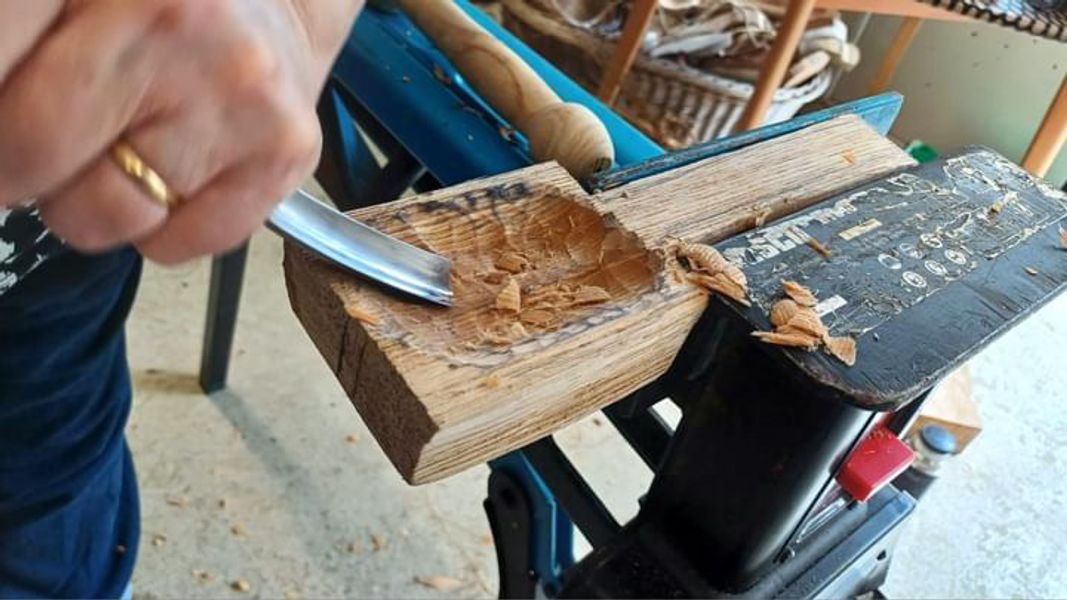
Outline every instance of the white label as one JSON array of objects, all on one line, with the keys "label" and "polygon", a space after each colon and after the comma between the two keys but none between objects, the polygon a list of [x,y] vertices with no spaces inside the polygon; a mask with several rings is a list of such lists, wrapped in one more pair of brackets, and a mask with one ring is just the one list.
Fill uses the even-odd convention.
[{"label": "white label", "polygon": [[826,315],[848,304],[847,301],[838,294],[817,303],[814,308],[817,314],[821,317]]}]

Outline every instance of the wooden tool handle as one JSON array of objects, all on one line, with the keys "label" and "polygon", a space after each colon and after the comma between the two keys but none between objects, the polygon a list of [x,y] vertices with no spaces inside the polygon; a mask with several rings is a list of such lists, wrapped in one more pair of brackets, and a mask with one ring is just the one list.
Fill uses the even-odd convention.
[{"label": "wooden tool handle", "polygon": [[534,159],[538,161],[555,160],[577,178],[582,178],[611,165],[614,159],[614,150],[606,128],[593,113],[581,105],[563,102],[526,63],[505,45],[487,32],[450,0],[398,0],[404,11],[452,62],[470,85],[498,112],[528,138]]}]

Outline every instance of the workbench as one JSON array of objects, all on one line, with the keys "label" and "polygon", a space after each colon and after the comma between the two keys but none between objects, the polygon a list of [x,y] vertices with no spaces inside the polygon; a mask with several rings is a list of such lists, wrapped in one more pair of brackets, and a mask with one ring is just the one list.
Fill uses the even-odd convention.
[{"label": "workbench", "polygon": [[[875,591],[884,579],[897,533],[916,501],[885,483],[890,469],[870,465],[910,422],[930,387],[969,356],[1067,287],[1067,268],[1054,231],[1067,209],[1063,194],[1030,180],[989,150],[970,149],[935,165],[910,167],[864,178],[781,220],[716,244],[728,256],[744,256],[759,281],[772,282],[780,271],[846,297],[883,297],[886,304],[854,303],[841,312],[848,327],[882,340],[852,370],[827,362],[825,357],[759,347],[747,332],[768,325],[762,311],[777,293],[770,284],[752,286],[753,309],[715,299],[707,302],[676,356],[666,356],[663,375],[603,406],[605,415],[656,476],[637,518],[625,525],[618,523],[552,439],[539,433],[511,453],[485,456],[492,467],[486,504],[499,559],[502,597],[565,596],[843,596]],[[432,196],[444,207],[452,195],[475,199],[510,189],[500,183],[544,173],[551,165],[512,173],[530,163],[524,149],[497,115],[467,88],[442,55],[402,15],[367,10],[341,56],[320,108],[328,139],[319,179],[340,207],[363,217],[410,187],[422,192],[496,174]],[[857,128],[853,114],[884,136],[900,108],[901,97],[889,93],[668,155],[462,1],[460,5],[521,55],[567,100],[583,103],[602,116],[615,144],[618,166],[581,184],[583,193],[608,193],[760,154],[778,140],[795,145],[838,127]],[[952,263],[952,240],[925,228],[952,224],[951,210],[984,216],[997,193],[1015,198],[1002,221],[982,220],[981,257]],[[318,277],[333,277],[328,269],[287,248],[290,293],[300,317],[329,361],[338,354],[316,335],[296,299]],[[240,252],[215,262],[212,303],[230,305],[214,315],[233,316],[239,284],[231,275],[244,260]],[[428,481],[469,465],[468,461],[420,471],[383,441],[366,400],[353,398],[384,448],[409,482]],[[227,352],[233,321],[209,318],[208,347],[204,384],[219,385],[218,351]],[[842,230],[833,261],[792,252],[791,227],[800,227],[824,240]],[[682,422],[672,430],[652,408],[666,397],[683,408]],[[593,553],[575,565],[572,536],[576,525],[594,548]],[[873,274],[851,288],[839,286],[843,270]],[[997,174],[992,188],[972,182],[974,172]],[[340,359],[333,366],[348,393],[360,382],[346,379]],[[387,157],[384,165],[374,159],[367,138]],[[841,478],[842,473],[859,473],[860,489]],[[873,243],[898,246],[883,259]],[[940,212],[933,208],[950,196],[955,204]],[[780,261],[757,259],[781,252]],[[842,165],[856,162],[845,150]],[[934,260],[934,248],[949,261]]]}]

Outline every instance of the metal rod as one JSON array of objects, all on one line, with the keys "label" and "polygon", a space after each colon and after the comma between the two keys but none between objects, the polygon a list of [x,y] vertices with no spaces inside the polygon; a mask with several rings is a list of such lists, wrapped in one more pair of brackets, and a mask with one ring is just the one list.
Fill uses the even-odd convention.
[{"label": "metal rod", "polygon": [[562,452],[550,436],[525,447],[522,451],[543,479],[569,517],[593,546],[598,547],[607,543],[618,534],[621,527],[573,465]]},{"label": "metal rod", "polygon": [[214,258],[212,264],[206,322],[204,333],[199,382],[202,390],[207,394],[223,389],[226,385],[228,370],[248,251],[248,243],[231,252]]}]

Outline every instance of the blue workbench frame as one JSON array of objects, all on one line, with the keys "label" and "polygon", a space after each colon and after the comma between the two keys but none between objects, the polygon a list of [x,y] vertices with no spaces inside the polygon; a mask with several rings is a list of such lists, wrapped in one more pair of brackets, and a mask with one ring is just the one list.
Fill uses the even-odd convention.
[{"label": "blue workbench frame", "polygon": [[[335,66],[320,107],[328,153],[332,158],[332,195],[344,209],[392,199],[410,185],[421,190],[515,170],[531,163],[524,138],[508,130],[509,125],[470,89],[449,62],[403,14],[367,9],[358,21]],[[589,190],[606,189],[802,129],[846,113],[857,114],[884,136],[900,111],[901,97],[895,92],[852,102],[744,133],[671,153],[667,152],[465,0],[455,0],[468,14],[522,57],[564,100],[581,103],[598,115],[605,124],[615,147],[617,164],[610,170],[581,183]],[[530,569],[549,596],[556,589],[565,570],[573,564],[573,525],[535,466],[521,450],[489,462],[492,469],[507,474],[521,485],[529,501],[531,529]],[[213,263],[201,382],[207,392],[224,386],[246,251],[240,250]],[[368,142],[375,144],[388,161],[383,165],[372,155]]]}]

